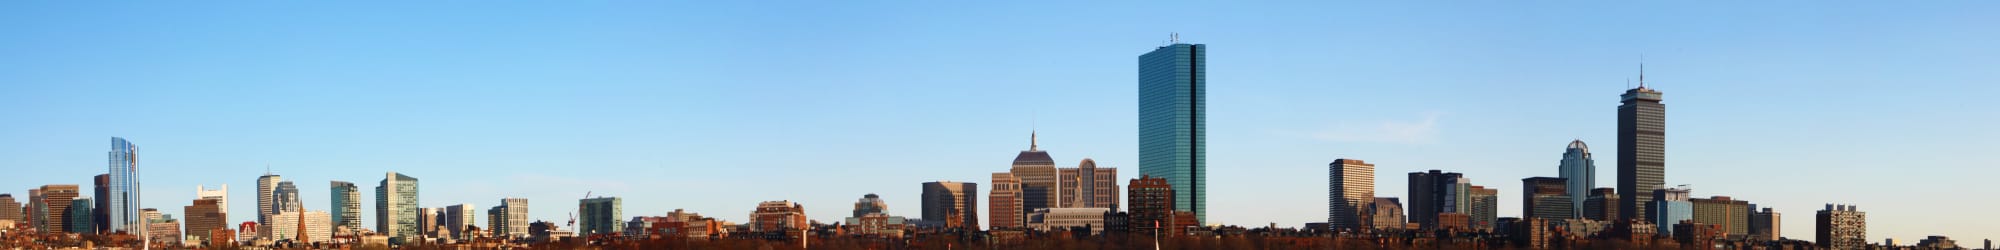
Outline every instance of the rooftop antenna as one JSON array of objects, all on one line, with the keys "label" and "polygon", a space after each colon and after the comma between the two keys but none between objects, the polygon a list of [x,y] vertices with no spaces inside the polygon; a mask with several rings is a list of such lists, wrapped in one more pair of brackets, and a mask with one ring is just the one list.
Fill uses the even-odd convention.
[{"label": "rooftop antenna", "polygon": [[1177,32],[1173,32],[1171,33],[1170,34],[1170,39],[1171,43],[1175,44],[1179,44],[1178,38],[1178,34]]},{"label": "rooftop antenna", "polygon": [[1645,87],[1644,74],[1644,56],[1642,53],[1639,76],[1639,87],[1643,88]]}]

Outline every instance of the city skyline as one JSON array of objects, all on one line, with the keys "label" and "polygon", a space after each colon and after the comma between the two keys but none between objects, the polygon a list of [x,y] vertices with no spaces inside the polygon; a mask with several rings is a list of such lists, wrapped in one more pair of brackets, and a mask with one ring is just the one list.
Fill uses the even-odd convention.
[{"label": "city skyline", "polygon": [[[1205,6],[1151,7],[1102,13],[1063,9],[1037,24],[1074,22],[1098,25],[1026,31],[996,22],[934,15],[1000,16],[1023,6],[875,18],[832,14],[833,24],[756,21],[689,28],[664,26],[746,12],[743,6],[710,6],[726,14],[654,18],[593,5],[485,7],[568,17],[583,10],[611,12],[585,23],[509,21],[497,14],[453,13],[462,19],[426,20],[423,13],[395,9],[353,25],[322,11],[287,20],[268,13],[145,24],[75,20],[59,15],[118,15],[171,19],[191,14],[118,9],[95,14],[78,7],[7,3],[23,15],[0,15],[28,39],[0,42],[0,50],[21,56],[0,59],[0,90],[0,116],[22,118],[0,131],[0,168],[25,172],[0,178],[0,192],[26,197],[25,190],[48,184],[87,185],[104,170],[103,137],[122,137],[147,146],[138,166],[145,174],[143,207],[175,210],[197,197],[185,187],[220,184],[251,185],[267,165],[298,185],[307,211],[331,211],[325,181],[356,181],[365,191],[390,170],[423,179],[421,209],[523,196],[542,204],[565,204],[587,192],[625,199],[625,215],[660,215],[679,207],[741,223],[757,201],[790,200],[803,204],[811,218],[837,218],[854,196],[876,192],[897,208],[919,208],[917,183],[941,180],[987,184],[1031,130],[1064,163],[1090,158],[1103,167],[1123,168],[1116,181],[1138,178],[1133,60],[1177,31],[1184,42],[1212,45],[1212,152],[1211,224],[1296,226],[1326,219],[1324,194],[1263,194],[1265,187],[1318,191],[1325,163],[1338,158],[1367,159],[1376,166],[1376,196],[1406,198],[1402,173],[1440,168],[1499,190],[1499,215],[1519,217],[1520,193],[1511,180],[1556,175],[1563,143],[1578,139],[1615,153],[1615,98],[1646,53],[1651,87],[1669,93],[1666,185],[1693,184],[1695,197],[1732,196],[1790,214],[1783,237],[1811,240],[1809,213],[1825,202],[1868,207],[1870,237],[1910,241],[1934,234],[1974,240],[2000,230],[1991,219],[1957,220],[2000,201],[1956,199],[1945,192],[1992,173],[1996,116],[1973,94],[1992,91],[1994,48],[1977,44],[2000,37],[1973,24],[1999,22],[1970,8],[1937,3],[1786,11],[1783,3],[1753,3],[1741,10],[1714,10],[1689,5],[1587,4],[1612,11],[1550,8],[1547,20],[1527,11],[1483,13],[1489,6],[1361,5],[1360,9],[1423,9],[1410,18],[1358,13],[1326,18],[1287,9],[1265,17],[1209,17],[1153,23],[1112,21],[1153,11],[1201,9]],[[201,25],[268,18],[303,29],[292,38],[253,35],[288,30],[243,23],[221,33],[245,38],[242,42],[141,31],[93,32],[132,25],[143,30],[197,29]],[[654,191],[693,190],[771,175],[792,184],[716,193]],[[252,189],[231,190],[231,225],[254,217]],[[1325,25],[1328,33],[1249,27],[1281,23]],[[471,22],[523,28],[428,32]],[[570,209],[530,210],[532,220],[560,221]],[[896,18],[942,18],[941,25],[894,26]],[[418,39],[409,44],[367,36],[369,28]],[[875,183],[835,186],[808,184],[830,178],[864,179]],[[1481,33],[1481,28],[1532,27],[1526,35]],[[1229,14],[1288,8],[1207,6]],[[1597,171],[1598,188],[1617,185],[1614,171]],[[870,66],[802,63],[840,57]],[[1495,22],[1455,29],[1468,14]],[[1836,15],[1889,16],[1875,24]],[[1373,28],[1351,23],[1391,22],[1405,29]],[[778,26],[744,34],[726,30],[761,25]],[[1689,21],[1670,17],[1712,14],[1720,19]],[[374,209],[362,209],[363,225],[375,224]],[[198,6],[151,6],[203,13]],[[1541,40],[1566,33],[1589,39]],[[831,45],[850,50],[801,52]],[[144,45],[90,41],[147,40]],[[915,209],[899,209],[894,215],[915,217]],[[1613,20],[1609,24],[1583,25],[1581,20]]]}]

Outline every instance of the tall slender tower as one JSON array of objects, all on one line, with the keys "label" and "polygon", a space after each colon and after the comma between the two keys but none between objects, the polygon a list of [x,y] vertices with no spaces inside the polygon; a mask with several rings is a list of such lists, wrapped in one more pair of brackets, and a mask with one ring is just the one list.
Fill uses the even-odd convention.
[{"label": "tall slender tower", "polygon": [[[1628,198],[1620,200],[1619,211],[1621,220],[1638,219],[1648,214],[1643,200],[1630,197],[1649,197],[1653,189],[1664,188],[1665,164],[1664,152],[1665,108],[1662,102],[1662,93],[1645,86],[1642,63],[1639,87],[1627,91],[1621,95],[1621,104],[1618,108],[1618,189],[1620,196]],[[1657,224],[1666,225],[1672,222],[1656,222]]]},{"label": "tall slender tower", "polygon": [[1206,46],[1202,44],[1189,44],[1176,42],[1170,45],[1162,46],[1138,57],[1138,137],[1140,168],[1142,175],[1166,179],[1175,191],[1174,210],[1194,213],[1199,223],[1206,223],[1206,199],[1205,96],[1205,58]]},{"label": "tall slender tower", "polygon": [[110,186],[108,197],[96,197],[100,199],[108,199],[107,206],[99,209],[107,209],[106,215],[109,229],[133,232],[143,236],[146,230],[146,219],[140,217],[141,196],[140,191],[140,175],[136,167],[138,149],[135,145],[123,138],[117,137],[111,137],[111,149],[108,153],[109,162]]},{"label": "tall slender tower", "polygon": [[268,172],[257,179],[257,206],[255,210],[258,218],[258,225],[271,225],[270,217],[273,213],[275,200],[273,196],[280,182],[282,182],[282,177]]},{"label": "tall slender tower", "polygon": [[1374,200],[1374,165],[1355,159],[1338,159],[1329,164],[1329,216],[1328,221],[1331,227],[1336,230],[1359,230],[1369,223],[1369,217],[1362,214],[1363,208],[1369,206]]},{"label": "tall slender tower", "polygon": [[[1559,177],[1565,179],[1564,189],[1569,197],[1572,210],[1569,218],[1583,218],[1585,212],[1580,204],[1584,204],[1585,200],[1589,195],[1590,190],[1596,188],[1594,180],[1596,176],[1594,162],[1586,144],[1580,140],[1573,140],[1567,147],[1559,164]],[[1530,193],[1524,190],[1524,194]]]}]

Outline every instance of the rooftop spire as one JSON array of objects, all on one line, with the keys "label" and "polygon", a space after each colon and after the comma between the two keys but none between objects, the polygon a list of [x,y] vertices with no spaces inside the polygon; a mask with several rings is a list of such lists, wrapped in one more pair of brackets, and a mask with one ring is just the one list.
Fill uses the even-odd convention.
[{"label": "rooftop spire", "polygon": [[1031,130],[1031,147],[1029,151],[1038,151],[1038,147],[1037,136],[1035,131]]}]

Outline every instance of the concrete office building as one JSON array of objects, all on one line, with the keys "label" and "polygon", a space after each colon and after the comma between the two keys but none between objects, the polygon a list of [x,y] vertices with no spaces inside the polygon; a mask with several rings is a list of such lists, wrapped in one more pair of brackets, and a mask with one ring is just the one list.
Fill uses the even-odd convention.
[{"label": "concrete office building", "polygon": [[1029,149],[1020,152],[1014,160],[1009,171],[1014,177],[1019,179],[1021,188],[1020,195],[1022,206],[1020,210],[1023,215],[1035,209],[1057,207],[1060,203],[1060,194],[1058,184],[1058,172],[1052,159],[1046,151],[1039,150],[1035,142],[1035,135],[1031,134],[1031,144]]},{"label": "concrete office building", "polygon": [[992,173],[992,188],[989,195],[988,212],[990,227],[994,229],[1018,228],[1025,226],[1025,214],[1022,209],[1023,204],[1021,180],[1009,172]]},{"label": "concrete office building", "polygon": [[1062,201],[1057,207],[1068,208],[1108,208],[1115,210],[1119,205],[1119,188],[1117,184],[1117,168],[1099,168],[1094,160],[1085,157],[1075,168],[1058,168],[1058,190]]},{"label": "concrete office building", "polygon": [[72,201],[80,197],[79,185],[71,184],[41,185],[36,206],[37,220],[37,229],[42,232],[57,232],[74,233],[68,225],[73,222],[73,216],[69,212],[68,208],[73,205]]},{"label": "concrete office building", "polygon": [[418,179],[393,172],[386,172],[385,177],[376,188],[376,232],[390,237],[390,242],[401,243],[416,239],[420,232],[419,227]]},{"label": "concrete office building", "polygon": [[1458,211],[1456,204],[1464,200],[1457,195],[1465,193],[1463,189],[1468,185],[1459,185],[1467,180],[1459,173],[1442,172],[1438,170],[1430,170],[1426,172],[1412,172],[1408,174],[1408,203],[1405,207],[1410,223],[1414,223],[1425,229],[1436,229],[1440,224],[1437,220],[1438,214]]},{"label": "concrete office building", "polygon": [[1192,212],[1197,222],[1206,222],[1206,175],[1206,92],[1205,85],[1206,65],[1206,45],[1180,43],[1176,42],[1170,45],[1162,46],[1138,57],[1139,86],[1138,93],[1138,137],[1140,168],[1142,175],[1166,179],[1176,191],[1174,210]]},{"label": "concrete office building", "polygon": [[99,209],[105,209],[107,229],[131,232],[140,232],[149,229],[144,225],[148,222],[138,218],[141,204],[141,189],[140,172],[137,168],[138,150],[137,146],[123,138],[117,137],[111,137],[111,150],[107,153],[108,157],[109,188],[107,196],[100,196],[96,198],[108,200]]},{"label": "concrete office building", "polygon": [[[227,229],[229,223],[225,211],[225,207],[221,206],[223,199],[202,198],[193,200],[193,205],[185,206],[183,212],[185,220],[186,235],[201,241],[218,242],[218,238],[212,237],[213,230],[220,229]],[[219,241],[225,241],[234,239],[222,239]]]},{"label": "concrete office building", "polygon": [[331,240],[331,221],[330,214],[324,211],[288,211],[274,214],[272,218],[275,223],[268,226],[259,226],[266,228],[267,236],[274,241],[281,240],[291,240],[304,243],[323,243]]},{"label": "concrete office building", "polygon": [[1468,198],[1469,220],[1473,229],[1491,231],[1497,229],[1498,211],[1498,190],[1494,188],[1488,188],[1481,186],[1470,186]]},{"label": "concrete office building", "polygon": [[1781,214],[1768,207],[1752,213],[1749,228],[1750,239],[1758,241],[1775,241],[1781,239],[1781,231],[1782,221]]},{"label": "concrete office building", "polygon": [[360,196],[361,190],[354,184],[350,182],[337,181],[330,181],[331,201],[331,209],[330,213],[334,228],[360,229],[364,226],[361,223],[361,200]]},{"label": "concrete office building", "polygon": [[1401,230],[1409,228],[1408,227],[1405,219],[1406,215],[1399,199],[1395,197],[1376,197],[1369,205],[1363,214],[1367,214],[1370,227],[1380,230]]},{"label": "concrete office building", "polygon": [[265,175],[260,176],[257,180],[257,206],[255,210],[257,214],[257,221],[259,225],[270,224],[269,217],[276,209],[274,195],[279,183],[283,181],[281,176],[273,174],[267,172]]},{"label": "concrete office building", "polygon": [[1727,239],[1741,239],[1748,236],[1749,231],[1750,213],[1753,205],[1746,201],[1733,199],[1727,196],[1713,196],[1709,198],[1693,198],[1689,200],[1693,207],[1693,220],[1698,223],[1717,226],[1721,229],[1720,233]]},{"label": "concrete office building", "polygon": [[1866,241],[1867,231],[1866,214],[1853,205],[1845,205],[1827,204],[1825,209],[1816,212],[1815,232],[1816,242],[1822,249],[1845,250],[1856,250],[1865,248],[1869,245]]},{"label": "concrete office building", "polygon": [[1366,228],[1368,215],[1362,213],[1369,203],[1374,201],[1374,165],[1355,159],[1337,159],[1328,165],[1329,173],[1328,221],[1331,228],[1335,230],[1361,230]]},{"label": "concrete office building", "polygon": [[26,219],[25,212],[21,203],[14,198],[12,194],[4,193],[0,193],[0,220],[5,220],[17,223],[25,223]]},{"label": "concrete office building", "polygon": [[1112,211],[1108,208],[1043,208],[1029,214],[1027,218],[1028,228],[1046,232],[1057,229],[1069,229],[1088,228],[1091,235],[1099,235],[1103,233],[1106,226],[1105,221],[1106,214]]},{"label": "concrete office building", "polygon": [[216,200],[216,206],[222,208],[227,208],[228,200],[228,184],[221,184],[218,189],[209,189],[205,186],[197,186],[197,199],[203,199]]},{"label": "concrete office building", "polygon": [[479,213],[476,206],[470,203],[464,203],[462,204],[447,206],[444,211],[446,216],[442,219],[443,224],[446,228],[446,232],[454,239],[469,239],[467,228],[477,225],[476,220]]},{"label": "concrete office building", "polygon": [[1593,220],[1604,221],[1616,221],[1619,215],[1618,209],[1619,199],[1618,192],[1611,188],[1596,188],[1591,190],[1581,207],[1585,210],[1584,218]]},{"label": "concrete office building", "polygon": [[[1665,180],[1665,106],[1661,103],[1663,94],[1645,86],[1642,64],[1639,87],[1627,91],[1621,95],[1621,104],[1618,108],[1618,188],[1621,197],[1646,197],[1652,190],[1664,188]],[[1619,206],[1620,220],[1637,219],[1650,214],[1642,199],[1625,199]],[[1652,221],[1664,228],[1668,228],[1677,222]]]},{"label": "concrete office building", "polygon": [[500,205],[494,207],[488,210],[489,218],[488,229],[494,237],[500,237],[523,238],[528,236],[528,200],[525,198],[506,198],[501,200]]},{"label": "concrete office building", "polygon": [[981,231],[979,220],[978,209],[977,187],[976,183],[943,181],[923,183],[923,189],[921,201],[922,207],[922,219],[926,221],[941,222],[944,227],[951,228],[958,228],[970,231]]},{"label": "concrete office building", "polygon": [[620,221],[622,217],[622,199],[618,197],[600,197],[579,200],[578,225],[575,232],[582,236],[605,234],[617,234],[623,231],[623,225]]},{"label": "concrete office building", "polygon": [[1560,178],[1565,180],[1564,189],[1570,199],[1573,211],[1568,218],[1584,218],[1586,212],[1580,204],[1584,204],[1591,190],[1597,188],[1594,181],[1597,175],[1595,171],[1594,161],[1587,145],[1582,140],[1573,140],[1567,147],[1559,164]]},{"label": "concrete office building", "polygon": [[1537,218],[1555,221],[1573,218],[1578,210],[1573,205],[1570,194],[1567,190],[1569,181],[1565,178],[1553,177],[1532,177],[1522,179],[1523,186],[1522,197],[1522,205],[1523,219],[1532,218]]}]

